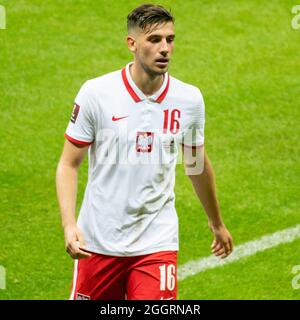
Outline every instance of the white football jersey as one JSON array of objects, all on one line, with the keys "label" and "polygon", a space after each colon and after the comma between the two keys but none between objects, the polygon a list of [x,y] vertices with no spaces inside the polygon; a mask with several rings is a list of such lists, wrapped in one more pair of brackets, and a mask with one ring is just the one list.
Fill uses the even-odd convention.
[{"label": "white football jersey", "polygon": [[114,256],[134,256],[169,250],[178,250],[178,219],[175,207],[174,185],[179,143],[193,147],[204,145],[204,103],[200,90],[194,86],[182,82],[165,73],[162,87],[153,96],[146,96],[135,84],[130,74],[130,62],[125,68],[85,82],[77,95],[71,119],[64,136],[74,143],[89,145],[89,164],[88,181],[78,219],[78,225],[82,231],[89,251]]}]

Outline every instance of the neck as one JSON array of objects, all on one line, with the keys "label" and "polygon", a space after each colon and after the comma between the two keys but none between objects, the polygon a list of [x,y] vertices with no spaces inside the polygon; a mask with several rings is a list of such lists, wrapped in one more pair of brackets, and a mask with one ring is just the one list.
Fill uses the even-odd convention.
[{"label": "neck", "polygon": [[141,65],[135,62],[130,66],[129,70],[133,80],[137,86],[144,94],[149,96],[153,94],[160,88],[162,84],[164,79],[164,75],[151,75],[145,71]]}]

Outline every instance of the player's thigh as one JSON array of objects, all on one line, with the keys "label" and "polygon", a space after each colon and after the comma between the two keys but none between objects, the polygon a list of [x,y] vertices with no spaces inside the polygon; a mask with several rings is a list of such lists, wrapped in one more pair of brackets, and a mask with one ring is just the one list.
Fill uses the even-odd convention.
[{"label": "player's thigh", "polygon": [[114,257],[97,254],[93,254],[89,258],[77,260],[75,262],[74,273],[72,287],[72,291],[70,299],[79,300],[124,300],[125,294],[126,275],[123,260],[118,257]]},{"label": "player's thigh", "polygon": [[127,296],[128,300],[160,300],[164,299],[173,300],[177,299],[177,251],[162,251],[137,258],[134,264],[130,267],[127,280]]}]

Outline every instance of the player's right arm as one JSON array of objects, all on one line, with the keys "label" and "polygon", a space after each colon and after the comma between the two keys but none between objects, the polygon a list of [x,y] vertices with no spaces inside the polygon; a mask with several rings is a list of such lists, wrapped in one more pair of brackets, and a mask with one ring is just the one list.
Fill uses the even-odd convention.
[{"label": "player's right arm", "polygon": [[75,213],[76,209],[77,187],[77,180],[78,170],[88,150],[88,146],[76,144],[66,140],[64,146],[62,154],[57,167],[56,176],[56,183],[57,195],[60,208],[63,230],[64,228],[64,233],[66,250],[73,259],[80,259],[90,257],[89,253],[79,249],[78,242],[80,243],[80,247],[85,247],[84,239],[81,231],[77,226]]}]

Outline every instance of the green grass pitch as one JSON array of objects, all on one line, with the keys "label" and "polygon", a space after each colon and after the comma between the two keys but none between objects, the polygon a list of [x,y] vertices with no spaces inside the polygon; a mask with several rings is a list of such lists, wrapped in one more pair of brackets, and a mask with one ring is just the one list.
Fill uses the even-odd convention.
[{"label": "green grass pitch", "polygon": [[[0,257],[0,264],[6,268],[6,290],[0,289],[0,299],[68,299],[74,263],[65,252],[64,243],[55,191],[55,171],[64,140],[63,135],[71,113],[75,95],[84,81],[123,67],[132,58],[125,44],[127,13],[141,3],[137,1],[54,0],[50,1],[25,0],[0,2],[6,8],[6,30],[0,30]],[[206,104],[206,149],[215,170],[218,196],[225,221],[237,245],[295,225],[300,222],[299,199],[300,168],[299,164],[300,144],[299,140],[300,98],[300,29],[296,30],[291,27],[293,1],[237,1],[205,0],[167,1],[161,0],[160,4],[172,9],[176,19],[176,33],[175,50],[170,69],[171,75],[201,88]],[[300,291],[292,288],[292,267],[300,264],[300,241],[296,240],[240,260],[228,265],[203,272],[179,282],[179,299],[300,299]],[[182,164],[177,166],[176,201],[180,224],[180,243],[179,264],[210,255],[211,237],[203,210],[183,172]],[[80,170],[78,208],[82,199],[86,179],[87,161]]]}]

